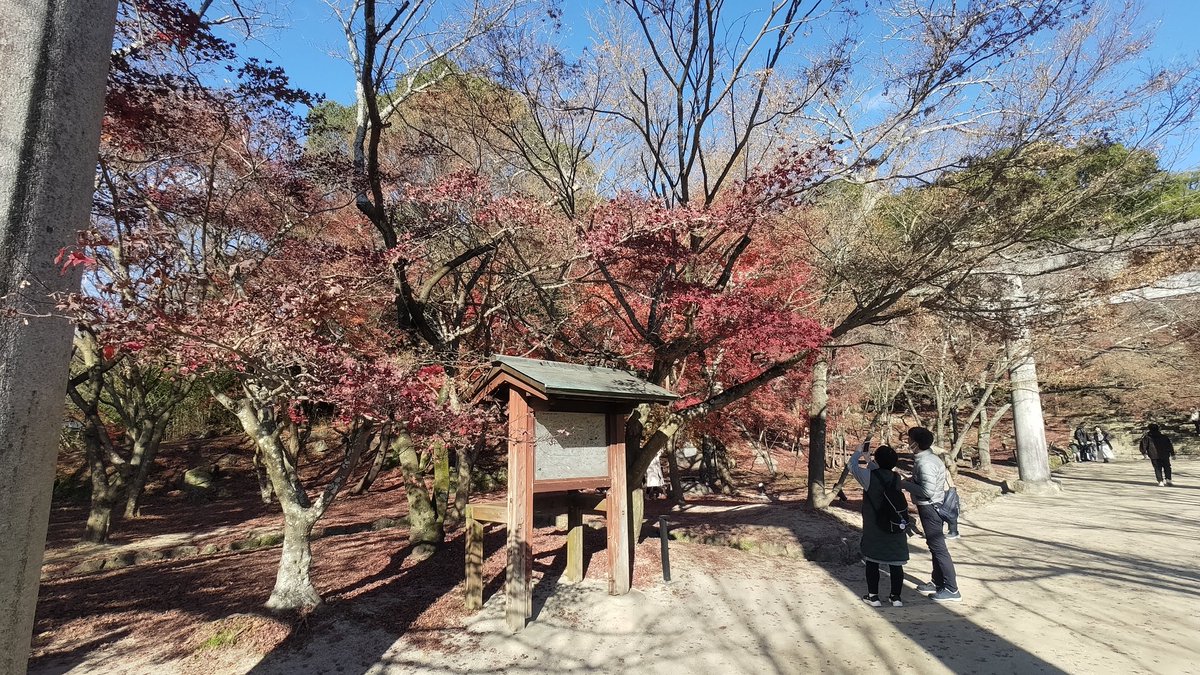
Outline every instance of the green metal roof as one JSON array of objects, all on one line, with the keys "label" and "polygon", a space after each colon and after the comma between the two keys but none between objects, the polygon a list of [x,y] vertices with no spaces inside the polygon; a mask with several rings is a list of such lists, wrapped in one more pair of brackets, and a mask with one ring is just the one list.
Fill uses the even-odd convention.
[{"label": "green metal roof", "polygon": [[674,393],[617,369],[531,359],[509,356],[493,356],[493,371],[484,380],[491,380],[501,372],[505,372],[543,394],[556,397],[649,402],[669,402],[679,397]]}]

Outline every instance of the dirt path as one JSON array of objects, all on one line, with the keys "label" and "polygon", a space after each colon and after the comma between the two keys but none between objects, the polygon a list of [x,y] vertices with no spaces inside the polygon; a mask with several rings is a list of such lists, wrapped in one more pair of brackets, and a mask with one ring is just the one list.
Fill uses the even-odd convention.
[{"label": "dirt path", "polygon": [[[950,672],[967,673],[1200,672],[1193,640],[1200,627],[1195,607],[1200,590],[1200,463],[1179,461],[1175,488],[1155,488],[1148,462],[1072,465],[1062,475],[1065,491],[1061,497],[1003,497],[969,515],[963,526],[964,539],[951,543],[965,602],[938,606],[907,589],[904,608],[871,609],[856,599],[864,590],[862,565],[824,568],[790,558],[758,555],[725,548],[673,543],[674,582],[649,584],[624,597],[609,597],[599,582],[541,587],[532,624],[515,636],[504,631],[500,593],[471,621],[468,630],[442,640],[443,649],[418,649],[411,635],[397,642],[389,631],[356,627],[315,635],[302,651],[280,651],[261,658],[225,653],[206,672],[299,673],[653,673]],[[928,579],[929,560],[923,545],[914,543],[908,579]],[[118,673],[117,662],[109,660],[105,671]],[[157,672],[178,672],[162,663]],[[88,658],[93,667],[106,662]]]}]

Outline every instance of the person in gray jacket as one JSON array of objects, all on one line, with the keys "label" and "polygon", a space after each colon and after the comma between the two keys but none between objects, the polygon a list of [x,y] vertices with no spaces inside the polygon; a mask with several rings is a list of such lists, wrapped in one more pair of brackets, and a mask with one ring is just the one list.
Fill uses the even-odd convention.
[{"label": "person in gray jacket", "polygon": [[914,455],[912,481],[902,481],[901,486],[910,492],[916,505],[927,545],[932,557],[932,583],[919,583],[916,591],[930,596],[936,602],[961,602],[961,594],[958,588],[954,564],[950,555],[943,530],[944,522],[937,509],[944,498],[947,484],[947,474],[944,462],[931,451],[934,438],[932,432],[922,427],[913,427],[907,431],[908,446]]},{"label": "person in gray jacket", "polygon": [[883,604],[879,597],[880,565],[888,565],[890,578],[890,594],[887,601],[894,607],[904,606],[901,599],[904,578],[903,567],[908,561],[909,555],[907,533],[903,531],[894,533],[886,531],[878,525],[877,509],[885,505],[884,485],[901,479],[894,471],[898,459],[896,451],[885,444],[876,449],[873,460],[865,466],[860,465],[860,460],[867,456],[869,441],[863,443],[852,455],[849,461],[849,472],[863,488],[861,553],[866,565],[867,594],[861,599],[872,607],[879,607]]}]

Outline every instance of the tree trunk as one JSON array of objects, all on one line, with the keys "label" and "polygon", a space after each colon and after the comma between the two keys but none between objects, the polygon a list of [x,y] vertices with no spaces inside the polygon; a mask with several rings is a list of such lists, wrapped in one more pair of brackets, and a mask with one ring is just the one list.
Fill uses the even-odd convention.
[{"label": "tree trunk", "polygon": [[771,446],[763,441],[763,437],[760,433],[757,449],[761,454],[765,465],[769,474],[773,479],[776,476],[777,470],[771,454]]},{"label": "tree trunk", "polygon": [[822,503],[825,499],[825,475],[826,431],[828,396],[829,358],[823,353],[813,365],[811,391],[809,407],[809,432],[810,440],[808,460],[808,508],[823,508],[829,502]]},{"label": "tree trunk", "polygon": [[316,520],[308,511],[294,504],[284,504],[284,537],[281,558],[274,587],[265,607],[279,611],[304,609],[319,606],[322,601],[311,580],[311,550],[310,535]]},{"label": "tree trunk", "polygon": [[253,459],[253,463],[259,488],[260,498],[263,503],[268,505],[272,503],[275,496],[275,492],[272,483],[265,467],[262,461],[261,450],[256,448]]},{"label": "tree trunk", "polygon": [[939,381],[935,389],[934,401],[935,407],[934,432],[936,444],[945,448],[946,440],[947,405],[942,390],[941,377],[939,374]]},{"label": "tree trunk", "polygon": [[405,487],[406,497],[409,510],[409,541],[413,548],[413,554],[418,559],[426,558],[433,554],[443,541],[444,535],[435,505],[434,497],[426,483],[421,459],[408,434],[400,433],[394,442]]},{"label": "tree trunk", "polygon": [[88,542],[100,544],[106,543],[111,525],[111,517],[113,509],[113,500],[109,498],[94,498],[91,502],[83,539]]},{"label": "tree trunk", "polygon": [[465,511],[468,504],[473,482],[474,468],[479,454],[483,449],[486,443],[486,435],[481,433],[476,443],[472,447],[459,446],[458,451],[457,481],[452,514],[448,514],[452,521],[456,523],[461,522],[465,519]]},{"label": "tree trunk", "polygon": [[350,491],[351,494],[356,495],[364,494],[368,491],[375,481],[385,462],[388,452],[390,442],[386,434],[378,436],[376,443],[376,453],[368,470]]},{"label": "tree trunk", "polygon": [[715,448],[710,437],[706,435],[701,437],[700,442],[700,459],[699,476],[702,483],[710,488],[715,489],[716,482],[714,465],[715,453]]},{"label": "tree trunk", "polygon": [[[120,488],[120,476],[115,470],[110,477],[107,463],[105,459],[113,447],[101,420],[94,408],[85,412],[87,421],[83,435],[86,455],[90,470],[92,487],[90,501],[89,513],[82,540],[94,543],[106,543],[110,532],[112,515]],[[98,396],[98,386],[93,390]]]},{"label": "tree trunk", "polygon": [[733,494],[735,491],[735,482],[730,471],[731,463],[727,446],[714,436],[713,441],[715,451],[714,454],[714,466],[718,484],[719,492],[723,494]]},{"label": "tree trunk", "polygon": [[990,440],[992,428],[986,410],[981,410],[979,417],[979,426],[977,444],[977,468],[981,471],[990,474],[992,471],[992,466],[990,452]]},{"label": "tree trunk", "polygon": [[978,468],[990,475],[993,471],[990,453],[990,441],[993,430],[1011,406],[1006,404],[999,408],[989,421],[986,410],[981,410],[978,445]]},{"label": "tree trunk", "polygon": [[641,480],[637,480],[638,487],[629,491],[630,531],[630,542],[633,547],[641,540],[644,525],[645,505],[645,490]]},{"label": "tree trunk", "polygon": [[955,456],[960,454],[962,445],[965,441],[966,434],[974,423],[976,419],[982,415],[986,420],[986,410],[997,383],[1004,370],[1004,365],[1007,361],[1006,357],[998,360],[994,365],[994,371],[987,381],[983,392],[975,403],[971,413],[966,422],[955,444]]},{"label": "tree trunk", "polygon": [[126,500],[124,510],[124,517],[128,519],[137,518],[140,514],[140,500],[146,484],[150,467],[149,461],[131,467],[132,471],[127,488]]},{"label": "tree trunk", "polygon": [[[101,544],[106,543],[110,532],[112,515],[117,499],[118,488],[111,484],[103,462],[91,461],[91,474],[92,491],[89,512],[83,537],[84,541]],[[88,455],[94,454],[89,450]]]},{"label": "tree trunk", "polygon": [[[902,385],[901,391],[904,395],[909,414],[914,418],[914,426],[925,426],[923,419],[917,410],[917,409],[910,393],[908,390],[906,385]],[[901,434],[901,439],[903,443],[904,434]]]},{"label": "tree trunk", "polygon": [[304,448],[295,446],[290,454],[281,435],[284,425],[276,415],[283,408],[277,400],[254,398],[266,387],[243,383],[246,397],[236,400],[221,391],[210,389],[217,400],[227,409],[236,414],[246,434],[254,443],[281,507],[284,521],[284,542],[275,586],[266,606],[277,610],[290,610],[316,606],[322,601],[310,579],[311,557],[310,539],[312,528],[325,512],[357,465],[371,437],[372,424],[358,420],[354,421],[353,431],[347,438],[341,465],[315,502],[308,496],[293,460]]},{"label": "tree trunk", "polygon": [[167,415],[160,419],[148,433],[148,437],[135,443],[130,461],[131,473],[128,483],[124,513],[125,518],[134,518],[138,516],[140,511],[140,502],[149,474],[171,416]]},{"label": "tree trunk", "polygon": [[309,538],[313,525],[323,512],[323,508],[312,506],[280,437],[281,430],[269,408],[247,397],[235,403],[227,397],[219,397],[222,404],[235,412],[246,434],[255,443],[257,456],[261,461],[282,509],[284,522],[284,542],[275,586],[266,604],[268,608],[275,610],[293,610],[319,605],[321,601],[310,579],[311,553]]},{"label": "tree trunk", "polygon": [[446,527],[446,520],[449,501],[450,476],[449,451],[445,444],[439,442],[434,451],[434,500],[435,514],[439,531],[444,534]]}]

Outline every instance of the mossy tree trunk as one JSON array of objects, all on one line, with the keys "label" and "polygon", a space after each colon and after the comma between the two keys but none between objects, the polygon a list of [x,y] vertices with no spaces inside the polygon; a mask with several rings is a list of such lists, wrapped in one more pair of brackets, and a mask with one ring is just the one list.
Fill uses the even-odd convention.
[{"label": "mossy tree trunk", "polygon": [[427,483],[425,476],[429,462],[415,447],[411,437],[406,433],[399,433],[395,439],[393,449],[398,459],[403,479],[409,512],[409,541],[413,549],[413,555],[420,559],[432,555],[444,540],[443,520],[439,517],[435,495]]}]

